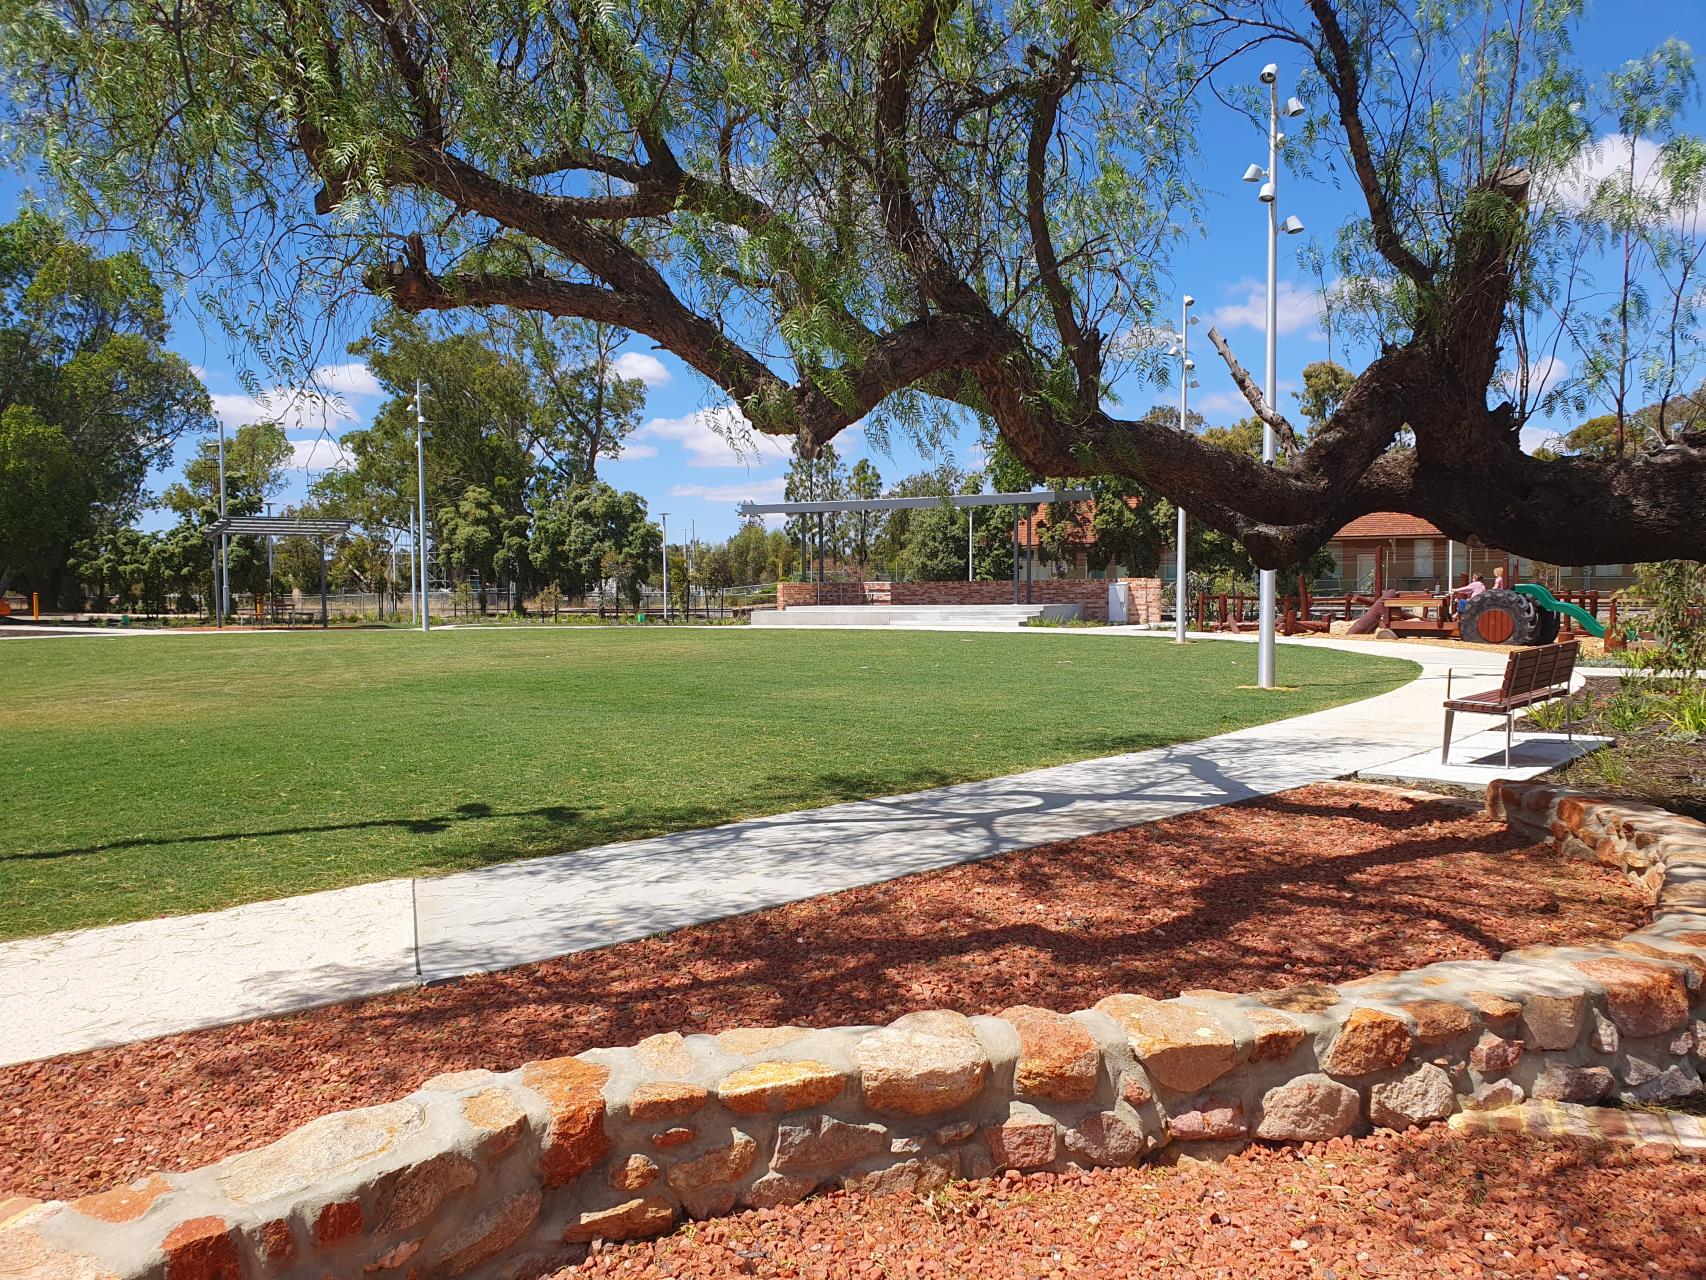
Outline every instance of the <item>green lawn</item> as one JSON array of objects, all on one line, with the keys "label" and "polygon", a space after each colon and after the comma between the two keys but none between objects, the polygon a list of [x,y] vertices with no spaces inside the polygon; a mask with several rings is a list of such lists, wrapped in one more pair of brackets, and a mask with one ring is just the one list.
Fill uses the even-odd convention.
[{"label": "green lawn", "polygon": [[0,641],[0,937],[207,909],[372,880],[471,867],[852,798],[901,792],[1185,740],[1372,695],[1410,678],[1412,663],[1287,647],[1280,674],[1295,692],[1253,692],[1254,645],[1104,639],[1060,634],[495,629],[401,632]]}]

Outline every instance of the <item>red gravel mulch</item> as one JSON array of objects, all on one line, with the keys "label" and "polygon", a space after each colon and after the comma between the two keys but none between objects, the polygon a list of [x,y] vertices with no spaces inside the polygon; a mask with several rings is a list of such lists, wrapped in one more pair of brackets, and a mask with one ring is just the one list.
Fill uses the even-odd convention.
[{"label": "red gravel mulch", "polygon": [[715,1031],[741,1025],[880,1023],[925,1006],[983,1013],[1021,1002],[1072,1011],[1119,990],[1165,997],[1196,986],[1242,991],[1301,982],[1330,982],[1452,958],[1488,958],[1514,946],[1623,934],[1648,919],[1640,896],[1612,871],[1523,844],[1501,824],[1459,808],[1345,788],[1321,786],[848,891],[453,984],[0,1070],[0,1189],[41,1197],[86,1194],[158,1169],[187,1169],[266,1142],[322,1113],[392,1100],[437,1072],[478,1065],[502,1070],[532,1059],[626,1044],[663,1030]]},{"label": "red gravel mulch", "polygon": [[1462,1137],[1433,1129],[1423,1134],[1313,1145],[1305,1151],[1255,1149],[1218,1163],[1019,1176],[955,1186],[932,1198],[855,1199],[832,1193],[789,1208],[742,1213],[645,1243],[603,1248],[554,1280],[768,1277],[820,1280],[933,1277],[949,1280],[1062,1280],[1067,1277],[1295,1280],[1488,1280],[1499,1277],[1545,1280],[1698,1280],[1706,1252],[1706,1165],[1658,1154],[1509,1137]]}]

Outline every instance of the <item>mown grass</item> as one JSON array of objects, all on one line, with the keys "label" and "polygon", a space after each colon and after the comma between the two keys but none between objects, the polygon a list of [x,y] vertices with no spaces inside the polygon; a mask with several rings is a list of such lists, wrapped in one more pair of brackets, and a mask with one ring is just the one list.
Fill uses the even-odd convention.
[{"label": "mown grass", "polygon": [[1405,662],[1299,648],[1282,653],[1286,692],[1252,692],[1255,646],[1102,639],[1056,634],[464,629],[434,633],[368,632],[0,641],[0,937],[187,912],[391,877],[466,868],[852,798],[895,793],[1177,742],[1368,696],[1404,682],[1415,669]]}]

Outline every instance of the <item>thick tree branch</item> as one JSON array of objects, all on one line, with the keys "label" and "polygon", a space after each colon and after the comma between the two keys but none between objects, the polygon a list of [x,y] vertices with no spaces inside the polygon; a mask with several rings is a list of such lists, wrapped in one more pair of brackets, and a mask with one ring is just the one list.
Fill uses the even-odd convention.
[{"label": "thick tree branch", "polygon": [[1396,228],[1391,206],[1383,187],[1361,115],[1360,73],[1355,53],[1344,32],[1332,0],[1309,0],[1309,6],[1323,34],[1328,57],[1317,50],[1315,61],[1323,77],[1334,92],[1338,114],[1358,183],[1369,211],[1376,249],[1397,270],[1424,290],[1431,284],[1435,271],[1411,251]]},{"label": "thick tree branch", "polygon": [[1207,336],[1226,364],[1236,385],[1259,419],[1275,431],[1281,451],[1289,459],[1297,458],[1300,448],[1295,429],[1289,421],[1267,402],[1264,394],[1241,364],[1218,329],[1211,325]]}]

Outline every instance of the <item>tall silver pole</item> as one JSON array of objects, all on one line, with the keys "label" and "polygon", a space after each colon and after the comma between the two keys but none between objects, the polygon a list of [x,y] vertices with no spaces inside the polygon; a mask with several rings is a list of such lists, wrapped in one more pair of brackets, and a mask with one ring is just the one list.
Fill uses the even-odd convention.
[{"label": "tall silver pole", "polygon": [[662,567],[662,574],[663,618],[666,624],[669,620],[669,593],[667,524],[668,512],[660,513],[662,522],[662,552],[663,556]]},{"label": "tall silver pole", "polygon": [[411,580],[410,589],[411,611],[411,624],[418,622],[419,597],[418,568],[418,535],[417,514],[415,506],[412,502],[409,506],[409,553]]},{"label": "tall silver pole", "polygon": [[[1278,92],[1277,78],[1270,86],[1270,100],[1268,181],[1272,186],[1272,198],[1267,203],[1266,374],[1264,392],[1269,412],[1277,408],[1277,217]],[[1257,685],[1268,690],[1275,686],[1275,646],[1276,570],[1262,569],[1258,576],[1258,604],[1259,616]],[[1276,460],[1276,437],[1273,427],[1264,419],[1262,461],[1271,466]]]},{"label": "tall silver pole", "polygon": [[[1188,604],[1187,593],[1187,516],[1182,504],[1176,508],[1175,597],[1175,639],[1177,643],[1185,643],[1186,639]],[[1188,431],[1188,394],[1191,372],[1187,365],[1188,353],[1189,314],[1193,298],[1186,294],[1181,305],[1180,348],[1180,407],[1179,428],[1182,433]]]},{"label": "tall silver pole", "polygon": [[968,567],[967,581],[972,582],[973,576],[973,509],[968,506],[967,511],[968,528],[967,533]]},{"label": "tall silver pole", "polygon": [[416,400],[417,422],[417,470],[419,519],[418,554],[419,564],[420,622],[423,633],[430,631],[430,605],[427,576],[428,552],[427,520],[425,506],[426,497],[424,463],[424,446],[425,424],[421,380],[417,379]]},{"label": "tall silver pole", "polygon": [[[220,564],[218,597],[219,601],[219,625],[223,626],[223,620],[229,613],[229,566],[228,553],[229,543],[228,534],[221,532],[220,537]],[[227,517],[227,492],[225,462],[225,427],[221,420],[219,427],[218,460],[219,484],[219,514],[222,521]]]}]

